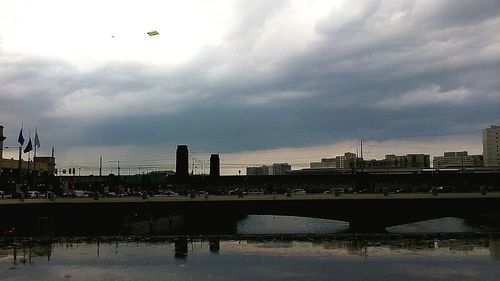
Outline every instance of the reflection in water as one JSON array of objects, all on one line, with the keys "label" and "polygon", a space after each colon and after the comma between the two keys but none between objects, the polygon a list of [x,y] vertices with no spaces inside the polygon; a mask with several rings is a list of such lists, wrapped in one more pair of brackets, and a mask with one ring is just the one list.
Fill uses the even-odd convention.
[{"label": "reflection in water", "polygon": [[15,243],[5,241],[0,244],[0,280],[102,280],[209,280],[213,279],[230,280],[331,280],[331,275],[343,280],[465,280],[492,280],[500,274],[500,240],[484,238],[452,239],[448,240],[395,238],[395,236],[380,236],[375,239],[357,239],[360,237],[344,236],[325,238],[304,237],[300,240],[280,236],[265,240],[222,240],[216,236],[192,240],[187,237],[146,239],[142,241],[122,240],[77,240],[46,243],[27,240]]},{"label": "reflection in water", "polygon": [[[249,215],[244,219],[239,221],[236,230],[238,234],[324,234],[345,233],[349,233],[349,223],[340,221],[323,219],[301,217],[285,216],[257,215]],[[464,219],[450,217],[429,220],[385,228],[388,233],[440,233],[485,232],[485,227],[480,225],[476,226],[469,226]],[[499,228],[490,227],[487,231],[495,232],[500,230]]]},{"label": "reflection in water", "polygon": [[489,247],[490,257],[495,260],[500,261],[500,240],[491,240],[489,243]]},{"label": "reflection in water", "polygon": [[349,230],[349,223],[340,221],[314,218],[287,216],[255,215],[250,215],[238,222],[237,229],[237,234],[316,234],[339,233],[345,232]]},{"label": "reflection in water", "polygon": [[387,228],[387,231],[391,233],[424,233],[435,232],[446,233],[467,232],[472,232],[480,230],[468,225],[463,219],[451,217],[444,218],[429,220],[413,223],[395,226]]},{"label": "reflection in water", "polygon": [[175,240],[174,241],[175,249],[175,253],[174,257],[177,259],[185,259],[187,258],[188,250],[188,239],[186,238],[179,238]]},{"label": "reflection in water", "polygon": [[218,254],[220,250],[220,241],[221,240],[212,238],[212,239],[209,240],[209,244],[210,252],[214,254]]},{"label": "reflection in water", "polygon": [[[207,218],[203,216],[174,216],[158,217],[149,215],[119,216],[110,221],[101,220],[99,225],[89,224],[81,224],[76,221],[70,223],[47,219],[39,221],[35,224],[27,220],[16,221],[19,227],[10,232],[9,236],[96,236],[131,235],[136,236],[191,235],[275,234],[324,234],[369,232],[369,229],[363,229],[363,225],[359,224],[356,228],[350,229],[349,223],[340,221],[305,217],[262,215],[234,216],[228,216],[224,218]],[[374,233],[444,233],[467,232],[495,232],[500,231],[500,225],[492,223],[487,223],[480,221],[467,221],[457,218],[449,217],[390,227],[384,230],[379,228],[370,230]],[[6,228],[11,229],[11,225],[2,225],[0,221],[0,231]],[[33,225],[42,226],[35,229]]]}]

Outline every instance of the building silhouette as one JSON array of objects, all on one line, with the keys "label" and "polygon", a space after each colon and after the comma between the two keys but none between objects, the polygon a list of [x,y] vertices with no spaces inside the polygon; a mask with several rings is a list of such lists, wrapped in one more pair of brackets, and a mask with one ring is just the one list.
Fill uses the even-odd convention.
[{"label": "building silhouette", "polygon": [[288,174],[291,170],[291,166],[287,163],[275,163],[271,166],[269,165],[265,165],[257,167],[247,167],[246,170],[246,174],[249,175],[260,175],[258,176],[267,175],[284,175]]},{"label": "building silhouette", "polygon": [[211,154],[210,159],[210,176],[220,176],[220,159],[218,154]]},{"label": "building silhouette", "polygon": [[188,158],[189,152],[188,154],[188,149],[187,145],[179,145],[177,146],[176,157],[176,175],[181,176],[187,176],[189,175],[189,171]]},{"label": "building silhouette", "polygon": [[476,167],[483,167],[483,155],[468,155],[468,151],[461,151],[459,152],[444,152],[444,156],[435,156],[433,159],[433,168],[453,168]]},{"label": "building silhouette", "polygon": [[410,154],[398,156],[394,155],[395,154],[385,155],[385,159],[379,160],[373,159],[369,160],[365,160],[362,158],[358,157],[353,153],[348,152],[341,156],[337,156],[334,158],[322,158],[320,162],[310,162],[310,169],[366,169],[405,169],[426,168],[430,168],[430,155],[422,154]]},{"label": "building silhouette", "polygon": [[483,135],[483,147],[484,167],[500,167],[500,138],[499,140],[500,134],[500,126],[495,126],[493,125],[489,128],[483,129],[482,133]]}]

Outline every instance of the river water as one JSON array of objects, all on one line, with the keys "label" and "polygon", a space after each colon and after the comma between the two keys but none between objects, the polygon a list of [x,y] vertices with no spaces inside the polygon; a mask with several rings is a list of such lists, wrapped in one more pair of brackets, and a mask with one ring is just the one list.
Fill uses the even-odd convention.
[{"label": "river water", "polygon": [[[241,234],[318,234],[349,233],[349,223],[340,221],[311,218],[283,216],[255,215],[251,215],[238,222],[236,233]],[[472,224],[460,218],[448,217],[407,224],[390,227],[385,230],[389,233],[462,233],[493,232],[500,231],[500,227]]]},{"label": "river water", "polygon": [[472,224],[458,218],[445,218],[388,228],[386,234],[361,234],[349,233],[348,224],[343,222],[307,218],[276,216],[249,216],[237,223],[236,234],[213,236],[153,236],[45,238],[13,237],[0,239],[0,280],[196,280],[415,280],[497,280],[500,275],[500,237],[498,229]]}]

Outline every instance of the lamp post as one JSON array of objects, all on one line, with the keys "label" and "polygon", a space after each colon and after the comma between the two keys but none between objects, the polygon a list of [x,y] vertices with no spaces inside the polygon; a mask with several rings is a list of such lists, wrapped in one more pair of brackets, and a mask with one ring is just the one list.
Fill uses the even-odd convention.
[{"label": "lamp post", "polygon": [[22,154],[22,146],[5,146],[4,149],[18,149],[19,153],[18,160],[18,164],[19,174],[21,174],[21,164],[22,158],[21,160]]}]

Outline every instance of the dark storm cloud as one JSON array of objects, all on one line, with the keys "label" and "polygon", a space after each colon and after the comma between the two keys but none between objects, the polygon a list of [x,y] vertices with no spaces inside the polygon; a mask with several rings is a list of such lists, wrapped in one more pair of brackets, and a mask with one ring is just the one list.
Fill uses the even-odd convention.
[{"label": "dark storm cloud", "polygon": [[258,47],[287,44],[263,35],[272,23],[280,22],[288,2],[265,2],[267,6],[248,4],[246,0],[239,8],[240,19],[222,45],[204,49],[189,64],[172,69],[128,63],[114,63],[90,70],[83,70],[55,61],[34,61],[27,58],[0,63],[0,113],[10,135],[15,135],[21,120],[45,127],[47,140],[61,146],[82,145],[143,145],[188,143],[194,150],[226,152],[257,149],[325,144],[352,138],[378,140],[480,133],[480,129],[500,121],[500,99],[498,74],[500,43],[496,34],[500,17],[498,1],[478,1],[463,3],[455,1],[394,1],[366,1],[360,4],[349,1],[339,10],[333,10],[325,17],[317,19],[313,26],[314,36],[303,43],[304,47],[291,46],[271,55]]}]

